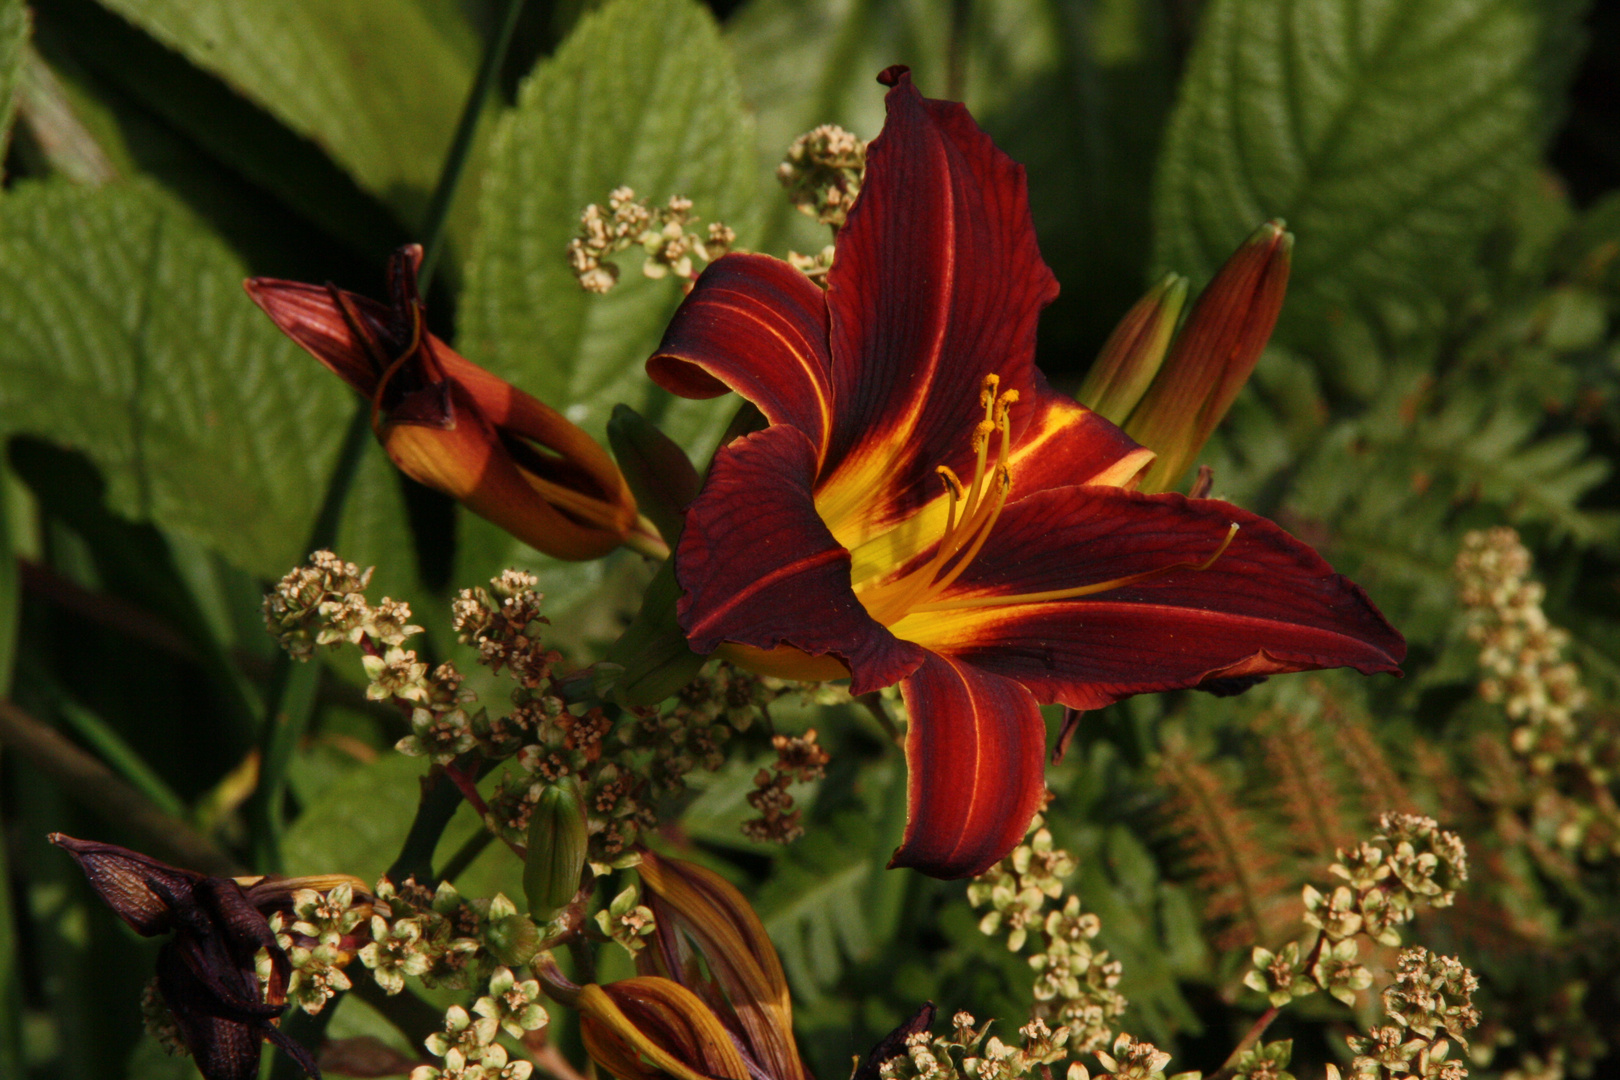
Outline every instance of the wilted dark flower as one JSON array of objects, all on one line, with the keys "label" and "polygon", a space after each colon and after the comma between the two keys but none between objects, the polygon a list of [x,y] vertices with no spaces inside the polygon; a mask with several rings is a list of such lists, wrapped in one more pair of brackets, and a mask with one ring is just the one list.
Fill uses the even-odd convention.
[{"label": "wilted dark flower", "polygon": [[[116,845],[80,840],[53,832],[49,840],[73,855],[100,898],[136,932],[146,937],[173,934],[158,954],[156,986],[173,1017],[180,1036],[206,1080],[250,1080],[258,1074],[260,1043],[267,1038],[284,1051],[311,1077],[320,1074],[310,1053],[274,1025],[285,1007],[291,966],[268,923],[265,912],[290,906],[292,893],[299,888],[328,888],[353,879],[250,879],[246,888],[238,879],[211,877],[168,865]],[[268,978],[261,983],[257,963],[261,954],[268,956]]]}]

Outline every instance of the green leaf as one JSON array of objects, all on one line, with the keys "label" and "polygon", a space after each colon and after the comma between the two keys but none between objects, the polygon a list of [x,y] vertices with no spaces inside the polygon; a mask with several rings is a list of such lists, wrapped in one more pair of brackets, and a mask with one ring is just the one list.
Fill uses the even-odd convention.
[{"label": "green leaf", "polygon": [[0,433],[28,432],[88,453],[108,479],[108,505],[118,514],[182,531],[216,547],[233,562],[264,576],[278,576],[304,556],[298,549],[315,511],[348,407],[342,388],[275,330],[239,292],[245,269],[227,248],[184,207],[157,189],[139,184],[87,190],[54,183],[20,184],[0,205]]},{"label": "green leaf", "polygon": [[[568,265],[565,250],[586,204],[603,202],[621,184],[656,202],[684,194],[704,221],[723,220],[737,230],[741,245],[752,243],[758,183],[749,121],[714,20],[695,0],[619,0],[584,18],[556,56],[542,64],[521,90],[517,107],[503,119],[495,135],[482,189],[481,228],[468,265],[458,344],[468,356],[558,408],[600,440],[614,404],[628,403],[701,460],[706,459],[736,403],[725,399],[703,402],[678,400],[651,385],[642,368],[682,296],[675,280],[645,280],[635,251],[623,255],[624,280],[606,297],[583,292]],[[463,514],[457,580],[470,584],[512,564],[545,571],[547,594],[579,596],[602,577],[598,571],[542,558],[478,518]]]},{"label": "green leaf", "polygon": [[478,48],[474,33],[449,0],[258,0],[230,4],[203,0],[102,0],[103,4],[266,110],[294,131],[316,143],[364,187],[414,219],[427,202],[471,81]]},{"label": "green leaf", "polygon": [[536,70],[496,133],[482,189],[481,230],[468,265],[459,343],[469,356],[556,407],[600,439],[613,403],[625,401],[689,449],[708,450],[734,405],[675,401],[653,388],[641,369],[681,297],[675,280],[644,280],[636,252],[625,253],[623,282],[605,297],[582,291],[564,254],[586,204],[605,202],[613,188],[626,184],[655,203],[684,194],[704,221],[724,220],[738,231],[740,244],[751,244],[757,183],[750,123],[714,19],[694,0],[617,0],[584,19],[556,55]]},{"label": "green leaf", "polygon": [[1538,48],[1542,26],[1524,0],[1214,0],[1206,9],[1161,156],[1155,194],[1156,263],[1204,280],[1208,278],[1250,229],[1267,218],[1283,217],[1298,237],[1289,299],[1278,338],[1294,345],[1319,341],[1327,324],[1348,317],[1397,330],[1439,322],[1438,303],[1466,287],[1479,244],[1498,219],[1504,194],[1533,159],[1538,131]]},{"label": "green leaf", "polygon": [[408,757],[388,749],[367,765],[351,770],[346,776],[324,788],[285,833],[281,846],[287,874],[350,873],[366,881],[376,881],[390,865],[409,831],[419,798],[419,780],[428,767],[422,759]]},{"label": "green leaf", "polygon": [[0,0],[0,164],[4,161],[9,143],[9,138],[16,107],[16,96],[29,29],[29,15],[22,0]]}]

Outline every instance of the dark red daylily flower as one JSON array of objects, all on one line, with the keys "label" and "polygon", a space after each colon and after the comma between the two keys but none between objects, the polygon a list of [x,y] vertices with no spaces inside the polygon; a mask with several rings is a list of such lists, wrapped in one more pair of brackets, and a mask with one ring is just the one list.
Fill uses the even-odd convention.
[{"label": "dark red daylily flower", "polygon": [[[273,1026],[285,1007],[290,964],[263,912],[288,903],[293,889],[311,883],[331,885],[336,880],[253,879],[247,889],[236,879],[212,877],[169,865],[117,845],[80,840],[53,832],[49,839],[76,859],[93,889],[121,919],[142,936],[173,935],[157,954],[157,987],[200,1071],[209,1080],[250,1080],[258,1075],[261,1043],[267,1038],[289,1054],[310,1077],[321,1075],[308,1051]],[[256,956],[263,949],[271,959],[268,984],[261,986],[256,970]]]},{"label": "dark red daylily flower", "polygon": [[893,862],[940,876],[972,875],[994,863],[1021,838],[1043,791],[1044,702],[1091,710],[1137,693],[1201,686],[1226,689],[1271,673],[1349,665],[1365,673],[1397,670],[1405,645],[1360,589],[1274,524],[1223,502],[1131,490],[1154,456],[1103,418],[1050,389],[1033,365],[1037,316],[1058,290],[1036,247],[1023,170],[995,147],[960,104],[923,99],[901,67],[886,72],[888,123],[870,149],[864,189],[839,237],[825,293],[785,263],[758,255],[727,255],[708,268],[672,322],[648,372],[663,387],[692,398],[735,391],[758,407],[768,425],[723,447],[689,512],[676,555],[680,622],[696,652],[719,652],[762,672],[800,678],[850,677],[856,695],[899,682],[908,707],[909,820]]}]

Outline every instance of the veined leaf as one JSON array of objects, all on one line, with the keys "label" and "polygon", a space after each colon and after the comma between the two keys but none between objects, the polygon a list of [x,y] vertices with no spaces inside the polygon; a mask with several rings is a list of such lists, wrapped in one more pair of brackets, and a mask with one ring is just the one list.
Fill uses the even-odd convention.
[{"label": "veined leaf", "polygon": [[251,3],[221,3],[216,0],[100,0],[106,6],[259,105],[296,132],[318,144],[362,186],[411,218],[426,204],[473,76],[477,45],[472,29],[446,0],[255,0]]},{"label": "veined leaf", "polygon": [[9,144],[9,138],[16,107],[16,95],[28,33],[29,17],[22,0],[0,0],[0,163],[4,160]]},{"label": "veined leaf", "polygon": [[[750,123],[715,22],[696,0],[619,0],[584,18],[556,55],[538,67],[496,132],[482,188],[481,230],[468,265],[458,344],[468,356],[558,408],[601,440],[612,405],[624,401],[693,451],[707,455],[736,402],[691,402],[674,398],[653,386],[642,371],[681,295],[676,281],[644,279],[639,250],[622,253],[623,281],[607,296],[585,293],[568,265],[566,250],[584,208],[624,184],[657,203],[679,194],[691,199],[702,221],[723,220],[737,230],[741,245],[752,244],[758,184]],[[492,530],[481,522],[466,521],[463,546],[470,552],[498,548],[510,554],[472,565],[463,559],[462,579],[478,579],[516,560],[533,563],[517,543],[465,535]]]},{"label": "veined leaf", "polygon": [[1439,301],[1469,286],[1471,265],[1482,237],[1497,222],[1508,186],[1530,165],[1539,129],[1539,23],[1535,6],[1516,0],[1215,0],[1207,6],[1160,161],[1155,193],[1156,263],[1205,280],[1258,222],[1282,216],[1297,236],[1292,283],[1278,337],[1292,345],[1318,341],[1328,323],[1349,317],[1398,330],[1437,322]]},{"label": "veined leaf", "polygon": [[273,328],[240,293],[245,267],[189,210],[159,190],[139,183],[89,190],[53,182],[18,185],[0,204],[0,434],[25,432],[85,451],[108,480],[108,505],[128,517],[184,531],[220,549],[232,562],[265,576],[278,576],[305,555],[299,549],[320,498],[349,406],[342,388]]},{"label": "veined leaf", "polygon": [[677,194],[691,199],[702,221],[725,220],[750,244],[756,188],[751,127],[714,21],[696,0],[619,0],[584,18],[554,57],[540,66],[523,88],[516,109],[502,120],[482,188],[481,230],[468,266],[460,342],[469,356],[552,404],[600,438],[612,404],[624,400],[690,447],[719,433],[711,422],[730,409],[676,401],[654,390],[641,369],[681,296],[676,282],[644,280],[638,250],[622,254],[623,281],[606,297],[583,292],[567,262],[566,248],[588,203],[605,203],[611,190],[624,184],[658,204]]}]

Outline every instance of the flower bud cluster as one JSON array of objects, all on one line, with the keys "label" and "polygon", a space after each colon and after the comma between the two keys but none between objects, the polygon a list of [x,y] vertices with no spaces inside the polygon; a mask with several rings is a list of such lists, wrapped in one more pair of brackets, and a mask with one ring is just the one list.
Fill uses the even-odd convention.
[{"label": "flower bud cluster", "polygon": [[837,230],[842,227],[861,187],[866,163],[867,144],[840,126],[827,124],[799,136],[792,143],[777,170],[778,179],[788,193],[789,199],[800,211]]},{"label": "flower bud cluster", "polygon": [[524,1060],[510,1061],[506,1048],[496,1041],[501,1031],[518,1040],[527,1032],[543,1028],[550,1020],[541,1002],[538,981],[531,979],[520,982],[508,967],[497,968],[490,977],[487,994],[476,1001],[471,1013],[459,1004],[446,1010],[444,1028],[423,1041],[431,1054],[444,1060],[443,1066],[420,1065],[410,1074],[410,1080],[527,1080],[533,1070],[532,1063]]},{"label": "flower bud cluster", "polygon": [[756,790],[747,796],[748,803],[761,813],[761,817],[745,821],[742,826],[743,834],[753,840],[764,842],[789,843],[803,835],[802,811],[796,808],[788,788],[793,781],[808,782],[823,778],[830,755],[816,743],[817,733],[812,727],[802,736],[775,735],[771,740],[778,756],[770,769],[760,769],[754,780]]},{"label": "flower bud cluster", "polygon": [[[1052,1077],[1050,1066],[1067,1058],[1068,1029],[1051,1030],[1043,1020],[1035,1018],[1019,1030],[1019,1045],[1010,1045],[989,1034],[991,1022],[978,1025],[971,1013],[959,1012],[954,1016],[952,1033],[938,1036],[921,1031],[907,1037],[904,1051],[879,1066],[881,1080],[1013,1080],[1027,1076]],[[1080,1063],[1071,1063],[1064,1080],[1087,1080],[1089,1073]]]},{"label": "flower bud cluster", "polygon": [[[331,998],[352,986],[343,971],[369,936],[368,920],[373,909],[369,895],[356,896],[353,886],[344,882],[324,892],[303,888],[293,892],[291,910],[272,912],[268,921],[277,943],[291,962],[291,975],[286,988],[287,1000],[312,1015],[320,1012]],[[272,964],[267,949],[258,958],[260,980],[268,983]]]},{"label": "flower bud cluster", "polygon": [[288,572],[265,598],[263,609],[267,629],[295,659],[308,661],[319,644],[336,648],[345,643],[357,644],[368,637],[389,646],[396,646],[422,629],[408,624],[411,616],[409,605],[386,598],[375,609],[369,605],[364,594],[374,570],[340,560],[329,550],[314,551],[306,565]]},{"label": "flower bud cluster", "polygon": [[640,951],[644,944],[643,940],[653,934],[656,929],[655,915],[651,909],[639,901],[639,886],[632,883],[614,897],[607,908],[599,909],[595,914],[595,919],[602,932],[610,939],[617,942],[632,955]]},{"label": "flower bud cluster", "polygon": [[1417,815],[1386,813],[1380,817],[1379,830],[1371,840],[1337,852],[1337,861],[1330,866],[1330,873],[1342,882],[1325,893],[1308,884],[1304,888],[1305,922],[1320,932],[1308,952],[1296,941],[1275,952],[1257,947],[1252,954],[1253,967],[1244,978],[1245,985],[1267,996],[1275,1007],[1322,990],[1348,1005],[1354,1005],[1357,993],[1371,985],[1372,973],[1358,961],[1360,934],[1384,946],[1401,944],[1400,926],[1411,920],[1420,906],[1447,907],[1453,902],[1456,890],[1467,877],[1467,853],[1459,837],[1438,827],[1434,820]]},{"label": "flower bud cluster", "polygon": [[1071,854],[1055,845],[1039,814],[1032,820],[1030,837],[1007,857],[968,884],[968,898],[975,907],[991,906],[978,925],[987,936],[1005,931],[1009,950],[1018,951],[1031,941],[1036,945],[1028,962],[1035,973],[1033,1017],[1058,1023],[1074,1053],[1095,1053],[1114,1038],[1113,1024],[1124,1011],[1127,1002],[1117,990],[1122,965],[1091,944],[1100,931],[1100,922],[1094,914],[1082,913],[1078,896],[1071,896],[1058,907],[1064,895],[1063,880],[1074,873],[1078,864]]},{"label": "flower bud cluster", "polygon": [[633,189],[622,186],[611,192],[606,208],[592,203],[582,212],[578,234],[569,243],[567,251],[570,264],[585,291],[605,294],[618,282],[619,268],[608,258],[636,246],[644,251],[643,274],[658,280],[673,271],[680,278],[695,279],[693,258],[710,262],[729,252],[736,239],[735,233],[721,221],[712,222],[702,234],[691,228],[698,220],[692,213],[691,200],[673,195],[663,207],[653,209],[646,199],[637,199]]},{"label": "flower bud cluster", "polygon": [[1455,564],[1460,599],[1467,610],[1469,638],[1480,645],[1480,664],[1486,674],[1479,691],[1485,701],[1503,703],[1508,716],[1522,725],[1513,732],[1512,745],[1543,772],[1556,763],[1548,755],[1574,735],[1574,717],[1588,702],[1577,667],[1562,657],[1570,639],[1566,631],[1550,624],[1543,610],[1544,586],[1531,578],[1531,555],[1512,528],[1499,527],[1467,533]]},{"label": "flower bud cluster", "polygon": [[374,979],[389,995],[402,991],[406,977],[419,978],[425,985],[464,989],[483,979],[496,964],[524,964],[533,958],[539,947],[539,930],[505,895],[465,900],[448,881],[431,890],[409,879],[397,886],[386,878],[378,883],[369,923],[370,942],[356,953],[363,964],[373,972]]},{"label": "flower bud cluster", "polygon": [[1429,1080],[1462,1080],[1468,1073],[1461,1060],[1448,1057],[1453,1041],[1466,1050],[1468,1043],[1463,1033],[1479,1024],[1480,1015],[1471,998],[1478,985],[1477,977],[1454,958],[1434,955],[1424,948],[1409,948],[1398,956],[1396,979],[1382,994],[1383,1009],[1393,1024],[1373,1027],[1366,1036],[1346,1039],[1354,1057],[1350,1073],[1359,1080],[1385,1080],[1412,1076]]},{"label": "flower bud cluster", "polygon": [[1455,565],[1461,599],[1468,611],[1470,637],[1480,645],[1480,664],[1486,675],[1479,688],[1482,699],[1502,703],[1509,718],[1519,723],[1508,740],[1513,751],[1528,767],[1528,779],[1511,796],[1494,789],[1490,794],[1496,804],[1528,807],[1536,833],[1552,837],[1560,847],[1596,860],[1620,854],[1620,811],[1609,785],[1620,763],[1620,735],[1611,718],[1584,712],[1588,699],[1576,666],[1562,659],[1570,635],[1549,623],[1542,609],[1543,587],[1531,578],[1531,556],[1513,529],[1502,527],[1467,534]]}]

